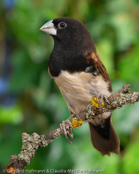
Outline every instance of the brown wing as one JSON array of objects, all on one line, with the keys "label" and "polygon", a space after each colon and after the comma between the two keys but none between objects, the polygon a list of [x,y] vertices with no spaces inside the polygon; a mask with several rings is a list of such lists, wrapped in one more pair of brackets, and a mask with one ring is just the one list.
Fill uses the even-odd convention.
[{"label": "brown wing", "polygon": [[109,84],[109,91],[112,92],[112,87],[110,78],[106,69],[98,55],[98,54],[93,52],[92,54],[87,57],[87,61],[92,63],[90,64],[93,64],[93,67],[101,74],[105,81],[107,81]]}]

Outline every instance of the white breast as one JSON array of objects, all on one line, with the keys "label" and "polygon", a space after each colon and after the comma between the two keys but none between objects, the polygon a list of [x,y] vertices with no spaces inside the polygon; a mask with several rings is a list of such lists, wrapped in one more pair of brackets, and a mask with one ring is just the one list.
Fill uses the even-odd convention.
[{"label": "white breast", "polygon": [[92,97],[96,97],[100,94],[107,96],[110,96],[111,93],[108,90],[108,83],[103,80],[102,76],[94,76],[91,74],[84,72],[76,73],[72,74],[65,71],[62,71],[60,75],[54,79],[60,90],[67,104],[70,111],[71,112],[76,114],[85,109],[91,100]]}]

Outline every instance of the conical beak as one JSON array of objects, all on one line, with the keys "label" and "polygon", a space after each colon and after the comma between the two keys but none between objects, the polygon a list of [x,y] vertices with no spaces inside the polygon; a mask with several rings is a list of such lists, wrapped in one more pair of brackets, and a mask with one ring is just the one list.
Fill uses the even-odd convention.
[{"label": "conical beak", "polygon": [[56,35],[57,33],[57,31],[55,27],[54,28],[53,20],[52,20],[48,22],[43,25],[40,29],[40,30],[45,32],[51,35]]}]

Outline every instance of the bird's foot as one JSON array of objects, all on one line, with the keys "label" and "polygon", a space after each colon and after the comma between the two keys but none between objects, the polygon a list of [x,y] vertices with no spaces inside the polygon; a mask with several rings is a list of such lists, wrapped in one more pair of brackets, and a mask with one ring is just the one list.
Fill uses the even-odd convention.
[{"label": "bird's foot", "polygon": [[[70,119],[74,117],[74,114],[72,114],[67,120],[63,121],[62,122],[60,125],[61,130],[62,130],[64,135],[65,135],[66,138],[69,143],[72,143],[69,139],[67,135],[68,133],[71,139],[72,137],[73,139],[73,135],[72,131],[73,127],[70,121]],[[67,125],[68,127],[68,132],[67,129]]]},{"label": "bird's foot", "polygon": [[110,104],[108,100],[108,97],[107,96],[103,94],[99,94],[97,98],[99,99],[100,103],[100,108],[104,106],[104,101],[105,101],[109,104]]}]

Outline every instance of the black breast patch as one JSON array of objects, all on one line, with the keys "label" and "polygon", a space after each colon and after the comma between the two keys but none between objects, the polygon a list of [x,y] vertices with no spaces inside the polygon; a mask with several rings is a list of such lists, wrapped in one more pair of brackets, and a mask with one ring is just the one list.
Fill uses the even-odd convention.
[{"label": "black breast patch", "polygon": [[99,73],[96,68],[92,67],[94,66],[90,66],[86,68],[85,71],[87,73],[92,73],[93,76],[98,76],[99,74]]}]

